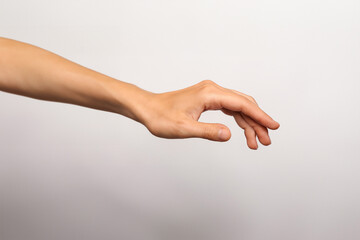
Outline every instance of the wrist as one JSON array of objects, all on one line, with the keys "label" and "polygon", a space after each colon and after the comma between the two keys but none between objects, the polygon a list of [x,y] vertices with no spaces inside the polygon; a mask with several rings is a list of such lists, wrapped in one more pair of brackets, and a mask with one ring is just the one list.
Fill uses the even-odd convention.
[{"label": "wrist", "polygon": [[112,102],[113,102],[111,111],[127,117],[145,125],[147,121],[148,117],[148,112],[149,108],[147,107],[154,95],[156,94],[145,90],[138,87],[136,85],[116,80],[116,83],[111,87],[110,94],[113,98]]}]

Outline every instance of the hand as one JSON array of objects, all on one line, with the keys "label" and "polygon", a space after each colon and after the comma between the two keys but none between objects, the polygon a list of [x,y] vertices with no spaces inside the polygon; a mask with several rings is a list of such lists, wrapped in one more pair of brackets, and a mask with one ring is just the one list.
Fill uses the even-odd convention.
[{"label": "hand", "polygon": [[238,124],[244,131],[247,141],[248,148],[254,149],[258,148],[256,136],[263,145],[269,145],[271,142],[268,132],[268,128],[275,130],[281,126],[263,111],[259,107],[254,98],[243,93],[233,90],[224,88],[209,80],[206,80],[187,88],[175,91],[152,95],[147,104],[143,123],[153,135],[165,138],[187,138],[196,137],[203,138],[215,141],[226,141],[230,139],[231,133],[228,127],[219,123],[207,123],[197,122],[202,112],[209,110],[222,110],[225,114],[233,116]]}]

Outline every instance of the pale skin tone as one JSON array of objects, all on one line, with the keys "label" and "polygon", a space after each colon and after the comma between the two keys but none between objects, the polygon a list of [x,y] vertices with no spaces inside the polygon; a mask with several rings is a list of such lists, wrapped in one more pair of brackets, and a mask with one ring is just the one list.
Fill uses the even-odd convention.
[{"label": "pale skin tone", "polygon": [[0,38],[0,90],[7,92],[43,100],[53,101],[73,104],[95,109],[117,113],[137,121],[145,126],[155,136],[165,138],[202,138],[215,141],[226,141],[230,139],[231,133],[228,127],[219,123],[204,123],[198,121],[203,112],[209,110],[220,110],[226,114],[233,116],[236,122],[244,131],[248,147],[252,149],[258,149],[257,139],[262,145],[271,145],[268,129],[275,130],[281,126],[260,108],[254,98],[241,92],[223,87],[209,80],[205,80],[187,88],[175,91],[160,93],[153,93],[142,89],[130,83],[126,83],[79,65],[51,52],[29,44],[5,38]]}]

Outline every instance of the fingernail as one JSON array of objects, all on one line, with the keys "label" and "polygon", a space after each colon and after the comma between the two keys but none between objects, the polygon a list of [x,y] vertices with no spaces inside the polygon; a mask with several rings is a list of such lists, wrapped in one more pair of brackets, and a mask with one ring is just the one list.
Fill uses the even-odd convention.
[{"label": "fingernail", "polygon": [[220,129],[218,133],[219,139],[223,141],[224,141],[228,139],[228,135],[226,130],[224,129]]}]

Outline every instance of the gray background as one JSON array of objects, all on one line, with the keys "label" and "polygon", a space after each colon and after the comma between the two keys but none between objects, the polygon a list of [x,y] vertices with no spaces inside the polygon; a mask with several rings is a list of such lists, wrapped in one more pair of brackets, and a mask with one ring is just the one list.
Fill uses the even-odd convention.
[{"label": "gray background", "polygon": [[226,143],[217,143],[199,139],[169,140],[153,137],[142,125],[118,115],[59,103],[44,102],[0,92],[0,240],[111,239],[157,240],[168,239],[199,239],[246,240],[281,239],[303,240],[360,239],[360,148],[359,144],[360,100],[360,2],[356,0],[309,0],[297,1],[275,0],[233,1],[187,0],[178,1],[50,0],[0,0],[0,35],[31,43],[52,51],[80,64],[154,92],[168,91],[186,87],[205,79],[210,79],[223,86],[235,89],[253,96],[262,108],[281,124],[279,131],[271,131],[272,146],[266,147],[259,145],[258,151],[248,150],[242,131],[231,118],[218,112],[207,112],[201,117],[201,121],[220,122],[228,125],[232,131],[232,139]]}]

